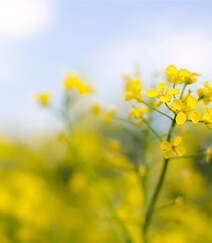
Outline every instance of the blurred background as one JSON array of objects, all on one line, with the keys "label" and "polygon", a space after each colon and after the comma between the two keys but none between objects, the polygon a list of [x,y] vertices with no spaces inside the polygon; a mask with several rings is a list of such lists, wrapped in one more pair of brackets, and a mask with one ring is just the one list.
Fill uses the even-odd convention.
[{"label": "blurred background", "polygon": [[[204,81],[211,80],[212,74],[211,64],[212,50],[212,2],[193,0],[163,0],[39,0],[0,0],[0,144],[0,242],[67,243],[124,242],[117,232],[117,220],[105,204],[109,201],[130,232],[135,243],[142,243],[141,235],[142,207],[144,200],[138,176],[134,173],[139,164],[141,176],[144,155],[145,135],[136,128],[117,121],[109,125],[103,124],[100,119],[91,114],[80,120],[73,123],[71,141],[76,150],[73,154],[64,140],[63,125],[52,113],[34,103],[31,97],[33,93],[50,90],[54,106],[59,106],[63,92],[62,84],[65,74],[69,71],[76,71],[96,89],[91,98],[83,98],[84,106],[95,101],[106,107],[116,106],[123,111],[127,110],[123,95],[123,73],[135,73],[135,66],[139,65],[144,87],[150,87],[159,78],[156,74],[162,72],[168,65],[173,64],[202,74],[194,88],[202,86]],[[212,243],[212,178],[212,166],[202,159],[182,159],[172,163],[159,204],[161,208],[157,213],[151,231],[151,243]],[[189,153],[203,152],[212,142],[212,135],[206,127],[202,126],[198,128],[192,126],[177,130],[183,134]],[[154,187],[162,160],[158,142],[151,135],[151,149],[148,151],[152,165],[149,181],[150,192]],[[81,167],[83,160],[98,174],[98,183],[89,170]],[[161,132],[165,132],[167,123],[156,116]],[[107,196],[106,200],[97,192],[102,191],[97,184],[101,185]],[[82,105],[79,113],[83,113]]]}]

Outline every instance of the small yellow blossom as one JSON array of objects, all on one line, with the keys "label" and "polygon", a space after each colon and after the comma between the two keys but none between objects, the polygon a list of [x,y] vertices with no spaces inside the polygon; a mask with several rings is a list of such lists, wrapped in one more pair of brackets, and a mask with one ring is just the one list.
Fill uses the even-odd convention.
[{"label": "small yellow blossom", "polygon": [[99,115],[101,111],[101,107],[98,103],[94,103],[92,106],[92,113],[95,115]]},{"label": "small yellow blossom", "polygon": [[209,108],[208,106],[207,111],[209,113],[204,114],[202,118],[204,122],[208,127],[208,128],[212,130],[212,108]]},{"label": "small yellow blossom", "polygon": [[169,158],[173,156],[175,154],[177,154],[179,156],[183,156],[185,153],[185,148],[181,145],[182,139],[182,137],[178,136],[176,137],[171,139],[171,141],[169,142],[165,140],[162,141],[160,145],[160,147],[163,152],[163,157],[165,158]]},{"label": "small yellow blossom", "polygon": [[90,93],[94,90],[90,87],[92,86],[87,85],[84,81],[82,81],[81,77],[75,74],[69,73],[68,73],[65,79],[64,83],[64,87],[67,89],[76,89],[79,93],[80,94],[85,94]]},{"label": "small yellow blossom", "polygon": [[114,140],[110,141],[110,143],[108,145],[108,150],[113,153],[118,151],[120,148],[120,141],[116,140]]},{"label": "small yellow blossom", "polygon": [[34,100],[38,101],[38,103],[44,106],[48,105],[50,101],[51,95],[49,92],[44,92],[42,93],[37,93],[32,95],[34,96],[32,96]]},{"label": "small yellow blossom", "polygon": [[57,140],[60,142],[65,140],[66,139],[66,135],[65,132],[60,132],[57,136]]},{"label": "small yellow blossom", "polygon": [[212,101],[212,85],[211,87],[208,81],[206,81],[205,83],[204,81],[204,86],[203,88],[199,88],[198,91],[199,100],[202,100],[206,106],[208,104]]},{"label": "small yellow blossom", "polygon": [[166,72],[167,80],[172,83],[179,84],[185,83],[186,84],[191,84],[197,81],[196,75],[197,76],[201,75],[199,74],[194,72],[190,72],[190,71],[184,68],[178,69],[173,65],[169,65],[166,70]]},{"label": "small yellow blossom", "polygon": [[211,161],[212,157],[212,146],[210,146],[207,148],[206,155],[206,162],[209,163]]},{"label": "small yellow blossom", "polygon": [[173,111],[177,113],[176,119],[176,123],[180,125],[183,125],[186,121],[188,118],[188,114],[194,124],[198,123],[200,119],[200,115],[197,111],[193,110],[197,105],[198,104],[198,100],[194,97],[190,95],[188,95],[185,100],[181,100],[177,98],[174,99],[171,104],[170,107]]},{"label": "small yellow blossom", "polygon": [[194,72],[190,72],[190,71],[184,68],[180,70],[179,73],[179,78],[181,82],[187,84],[191,84],[197,81],[196,75],[197,76],[201,75],[199,74]]},{"label": "small yellow blossom", "polygon": [[166,70],[166,73],[167,79],[169,82],[177,84],[180,83],[179,78],[179,70],[175,67],[177,66],[171,65],[169,65]]},{"label": "small yellow blossom", "polygon": [[117,109],[113,108],[112,108],[107,112],[105,113],[104,118],[103,117],[104,122],[109,123],[112,119],[114,115],[117,111]]},{"label": "small yellow blossom", "polygon": [[138,101],[138,102],[142,102],[143,100],[143,98],[141,92],[142,88],[141,84],[141,80],[138,78],[132,78],[128,75],[125,75],[124,78],[126,80],[125,91],[126,91],[125,94],[125,99],[126,101],[134,99]]},{"label": "small yellow blossom", "polygon": [[156,87],[158,88],[156,89],[148,89],[146,93],[147,97],[151,98],[158,97],[160,100],[160,102],[165,103],[170,102],[172,98],[172,95],[175,95],[180,93],[180,89],[178,88],[171,88],[166,90],[166,92],[164,92],[165,88],[167,88],[169,84],[170,83],[162,83],[158,82]]},{"label": "small yellow blossom", "polygon": [[133,116],[137,119],[141,118],[142,115],[148,112],[148,108],[146,107],[139,106],[137,107],[133,107],[129,114],[129,118],[133,117]]}]

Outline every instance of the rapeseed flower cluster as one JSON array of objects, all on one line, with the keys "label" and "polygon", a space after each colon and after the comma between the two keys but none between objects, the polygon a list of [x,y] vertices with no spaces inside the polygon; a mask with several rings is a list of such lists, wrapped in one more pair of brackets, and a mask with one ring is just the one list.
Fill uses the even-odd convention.
[{"label": "rapeseed flower cluster", "polygon": [[179,156],[183,156],[185,153],[185,149],[182,144],[182,137],[178,136],[176,137],[171,139],[171,141],[169,142],[165,140],[162,141],[160,145],[160,147],[163,152],[163,157],[165,158],[169,158],[173,156],[175,154],[177,154]]},{"label": "rapeseed flower cluster", "polygon": [[[205,82],[203,87],[199,88],[196,93],[189,87],[197,81],[198,73],[192,72],[184,68],[179,69],[173,65],[166,67],[165,82],[158,82],[155,88],[147,89],[145,95],[141,77],[136,73],[135,77],[125,74],[125,99],[131,106],[128,117],[120,116],[116,108],[105,109],[98,103],[89,106],[89,112],[81,115],[79,119],[74,120],[77,115],[76,102],[72,102],[75,97],[79,98],[83,95],[91,93],[94,89],[77,74],[68,73],[63,83],[64,91],[64,102],[61,110],[54,113],[64,122],[65,130],[57,136],[58,143],[64,143],[70,151],[71,160],[67,152],[65,156],[66,161],[70,161],[75,164],[71,167],[70,179],[68,185],[74,188],[74,194],[83,192],[88,182],[93,181],[93,185],[88,189],[96,188],[111,213],[111,217],[120,228],[120,233],[125,237],[120,242],[132,243],[137,242],[155,242],[148,239],[148,232],[151,226],[151,222],[154,212],[158,208],[156,204],[161,190],[170,160],[186,161],[186,158],[192,158],[201,157],[205,158],[206,162],[210,162],[212,157],[212,149],[210,145],[203,153],[193,154],[189,152],[189,145],[182,135],[182,130],[188,128],[183,124],[202,124],[207,126],[206,128],[212,129],[212,110],[210,106],[212,101],[212,88],[209,82]],[[149,186],[150,182],[156,181],[151,179],[153,164],[161,158],[162,160],[161,170],[155,187]],[[42,106],[47,106],[50,102],[50,93],[46,92],[34,95],[35,100]],[[124,220],[133,215],[139,216],[139,221],[131,219],[138,224],[138,230],[125,224]],[[104,122],[97,126],[98,133],[102,129],[101,137],[94,135],[88,124],[95,124],[99,117]],[[164,121],[165,127],[159,127],[154,115],[155,111],[171,123]],[[175,205],[185,203],[181,196],[175,195],[171,203]],[[115,184],[120,189],[124,188],[123,178],[130,190],[126,192],[115,192]],[[114,134],[121,134],[122,139],[104,137],[108,128],[109,134]],[[187,183],[192,179],[192,172],[185,173]],[[103,144],[107,146],[106,153],[98,137],[103,138]],[[131,236],[136,230],[139,234],[136,238],[131,240]],[[106,184],[113,179],[112,190]],[[104,242],[93,237],[91,242]],[[67,167],[65,163],[65,169],[63,173],[67,178]],[[107,197],[107,191],[117,195]],[[89,136],[85,136],[83,129],[88,130]],[[72,95],[72,90],[76,90],[79,95]],[[72,175],[72,170],[77,167],[77,173]],[[107,125],[116,120],[116,126]],[[80,119],[86,122],[80,127]],[[156,137],[159,142],[155,142],[152,135]],[[119,169],[124,169],[124,174],[120,173]],[[105,177],[99,184],[100,177]],[[169,195],[176,194],[177,189]],[[79,172],[80,166],[84,173]],[[136,153],[141,147],[141,153]],[[74,131],[78,126],[79,132]],[[132,145],[134,152],[129,149]],[[177,126],[184,129],[175,129]],[[110,165],[115,165],[111,170]],[[77,123],[77,127],[71,125]],[[158,157],[158,151],[162,156]],[[91,146],[95,142],[95,147]],[[132,183],[129,187],[130,180]],[[113,242],[109,240],[105,242]]]},{"label": "rapeseed flower cluster", "polygon": [[[137,102],[133,106],[129,114],[129,118],[133,118],[140,121],[139,124],[144,120],[147,124],[148,116],[148,110],[154,110],[163,115],[171,119],[174,125],[183,125],[187,122],[193,122],[194,124],[203,123],[210,129],[212,129],[212,108],[206,106],[204,114],[198,110],[198,105],[202,100],[204,105],[210,105],[212,98],[212,86],[210,86],[209,82],[204,82],[204,87],[197,90],[197,95],[190,94],[194,92],[190,89],[186,88],[197,81],[197,78],[200,74],[188,70],[184,68],[178,69],[175,65],[171,65],[166,68],[165,76],[168,82],[159,82],[156,84],[156,88],[151,88],[146,90],[146,96],[151,99],[147,101],[142,93],[143,87],[142,89],[141,79],[137,77],[133,78],[128,75],[124,76],[126,82],[125,89],[125,100],[129,101],[133,100]],[[161,144],[161,148],[163,152],[164,157],[171,157],[174,153],[180,156],[185,155],[185,149],[182,148],[181,144],[179,148],[176,144],[181,142],[181,138],[177,136],[176,140],[171,139],[170,134],[168,140],[164,140]],[[162,104],[165,104],[166,112],[159,109]],[[173,116],[169,116],[171,112]],[[142,116],[146,113],[146,117]]]},{"label": "rapeseed flower cluster", "polygon": [[65,89],[69,90],[74,89],[76,89],[80,95],[87,94],[87,93],[91,93],[93,90],[91,86],[87,84],[86,83],[79,75],[71,73],[68,73],[66,76],[63,84]]},{"label": "rapeseed flower cluster", "polygon": [[201,74],[195,72],[191,72],[188,70],[184,68],[179,69],[175,66],[173,65],[169,65],[166,70],[166,74],[167,80],[171,83],[178,84],[182,84],[184,83],[188,85],[189,84],[195,83],[197,80],[197,78],[195,78]]},{"label": "rapeseed flower cluster", "polygon": [[212,85],[211,87],[208,81],[206,81],[205,83],[204,81],[204,86],[203,88],[199,88],[198,91],[199,100],[202,100],[206,106],[208,104],[212,101]]},{"label": "rapeseed flower cluster", "polygon": [[143,98],[141,94],[142,87],[140,78],[137,77],[133,78],[132,77],[128,75],[124,75],[124,79],[126,80],[125,91],[126,89],[125,98],[126,101],[133,100],[133,99],[137,101],[138,102],[142,102],[143,100]]}]

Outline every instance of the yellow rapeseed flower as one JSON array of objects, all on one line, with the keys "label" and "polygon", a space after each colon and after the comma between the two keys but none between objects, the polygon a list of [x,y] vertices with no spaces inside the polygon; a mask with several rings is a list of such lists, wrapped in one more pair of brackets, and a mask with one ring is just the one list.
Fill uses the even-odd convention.
[{"label": "yellow rapeseed flower", "polygon": [[209,108],[208,106],[207,111],[209,113],[205,113],[202,118],[204,122],[208,127],[208,128],[212,130],[212,108]]},{"label": "yellow rapeseed flower", "polygon": [[171,65],[169,65],[166,69],[166,76],[168,81],[172,83],[176,83],[175,84],[181,83],[179,80],[179,70],[175,67],[177,66]]},{"label": "yellow rapeseed flower", "polygon": [[197,81],[196,75],[197,76],[201,75],[195,72],[191,72],[188,70],[184,68],[182,69],[180,69],[179,74],[179,79],[181,83],[184,83],[188,85],[189,84],[191,84]]},{"label": "yellow rapeseed flower", "polygon": [[142,102],[143,100],[143,98],[141,92],[142,88],[141,81],[139,78],[132,78],[128,75],[125,75],[124,78],[126,80],[125,91],[125,99],[126,101],[134,99],[138,101],[138,102]]},{"label": "yellow rapeseed flower", "polygon": [[129,114],[129,118],[133,117],[134,115],[134,118],[139,119],[140,119],[143,114],[148,112],[148,108],[147,107],[139,106],[137,107],[133,107],[130,112]]},{"label": "yellow rapeseed flower", "polygon": [[178,69],[173,65],[169,65],[166,70],[166,76],[168,81],[172,83],[179,84],[185,83],[186,84],[191,84],[197,81],[196,75],[197,76],[201,75],[199,74],[194,72],[190,72],[190,71],[184,68]]},{"label": "yellow rapeseed flower", "polygon": [[179,156],[183,156],[185,153],[185,148],[183,147],[181,143],[182,143],[182,137],[178,136],[176,137],[171,139],[171,140],[169,143],[167,140],[163,140],[160,145],[160,147],[163,152],[163,157],[165,158],[169,158],[173,156],[175,154],[177,154]]},{"label": "yellow rapeseed flower", "polygon": [[38,101],[39,104],[44,106],[48,105],[50,101],[51,95],[49,92],[45,92],[41,93],[37,93],[32,95],[33,99],[37,101]]},{"label": "yellow rapeseed flower", "polygon": [[109,123],[112,119],[114,115],[117,111],[117,109],[113,108],[112,108],[107,112],[106,112],[103,119],[105,123]]},{"label": "yellow rapeseed flower", "polygon": [[84,94],[91,93],[93,91],[92,87],[86,84],[81,78],[81,77],[76,74],[70,73],[68,73],[63,84],[66,90],[67,89],[76,89],[79,93],[80,94]]},{"label": "yellow rapeseed flower", "polygon": [[99,115],[101,111],[101,107],[98,103],[94,103],[92,106],[92,113],[95,115]]},{"label": "yellow rapeseed flower", "polygon": [[182,125],[185,123],[189,116],[193,123],[198,123],[200,119],[200,115],[197,111],[193,110],[197,105],[198,104],[198,100],[194,97],[190,95],[189,95],[183,100],[181,100],[177,98],[174,99],[171,104],[170,107],[173,111],[177,113],[176,119],[176,123],[180,125]]},{"label": "yellow rapeseed flower", "polygon": [[165,88],[167,88],[169,84],[170,83],[160,83],[160,82],[156,84],[157,89],[153,89],[153,88],[147,90],[146,93],[147,97],[152,98],[156,97],[160,99],[160,102],[165,103],[170,102],[172,98],[172,95],[175,95],[180,93],[180,89],[178,88],[171,88],[166,90],[166,92],[164,92]]},{"label": "yellow rapeseed flower", "polygon": [[212,101],[212,85],[211,87],[208,81],[206,81],[205,83],[204,81],[204,86],[203,88],[199,88],[198,91],[199,100],[202,100],[206,106],[208,104]]}]

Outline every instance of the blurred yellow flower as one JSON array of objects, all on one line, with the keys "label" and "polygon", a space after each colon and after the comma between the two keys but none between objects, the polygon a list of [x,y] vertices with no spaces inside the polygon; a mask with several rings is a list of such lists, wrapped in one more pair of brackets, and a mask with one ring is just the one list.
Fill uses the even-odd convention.
[{"label": "blurred yellow flower", "polygon": [[205,113],[202,118],[204,122],[208,127],[210,129],[212,129],[212,108],[209,108],[208,106],[207,111],[209,113]]},{"label": "blurred yellow flower", "polygon": [[205,83],[204,81],[204,86],[203,88],[199,88],[198,91],[199,100],[202,100],[206,106],[208,104],[212,101],[212,85],[211,87],[208,81],[206,81]]},{"label": "blurred yellow flower", "polygon": [[107,112],[105,113],[104,118],[103,117],[104,122],[109,123],[112,119],[114,115],[117,111],[117,109],[113,108],[112,108]]},{"label": "blurred yellow flower", "polygon": [[101,107],[98,103],[94,103],[92,106],[92,113],[95,115],[99,115],[101,111]]},{"label": "blurred yellow flower", "polygon": [[141,92],[142,88],[141,84],[141,80],[138,78],[132,78],[128,75],[125,75],[124,78],[126,80],[125,91],[126,91],[125,94],[125,99],[126,101],[134,99],[138,101],[138,102],[142,102],[143,100],[143,98]]},{"label": "blurred yellow flower", "polygon": [[148,108],[147,107],[139,106],[137,107],[133,107],[130,112],[129,114],[129,118],[133,117],[134,115],[134,118],[138,119],[141,118],[142,115],[148,112]]},{"label": "blurred yellow flower", "polygon": [[176,137],[171,139],[171,141],[169,142],[165,140],[162,141],[160,145],[160,147],[163,152],[163,157],[165,158],[169,158],[173,156],[175,154],[177,154],[179,156],[183,156],[185,153],[185,149],[182,145],[181,143],[182,141],[182,137],[178,136]]},{"label": "blurred yellow flower", "polygon": [[76,89],[79,93],[80,94],[84,94],[91,93],[93,91],[92,87],[88,85],[82,80],[80,76],[76,75],[77,74],[68,73],[63,84],[66,90],[67,89]]},{"label": "blurred yellow flower", "polygon": [[44,92],[42,93],[37,93],[32,95],[33,99],[35,100],[40,104],[44,106],[49,104],[51,96],[52,95],[48,92]]}]

